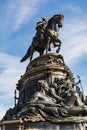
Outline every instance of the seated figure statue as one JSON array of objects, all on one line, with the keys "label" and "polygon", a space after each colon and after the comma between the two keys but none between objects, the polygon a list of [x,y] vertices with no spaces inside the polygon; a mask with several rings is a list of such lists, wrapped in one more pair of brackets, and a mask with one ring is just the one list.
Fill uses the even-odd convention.
[{"label": "seated figure statue", "polygon": [[30,101],[32,103],[38,102],[40,103],[44,102],[42,103],[50,103],[52,104],[57,101],[55,99],[50,97],[47,93],[48,93],[49,89],[47,82],[40,80],[42,81],[38,81],[39,86],[40,90],[36,92],[35,92]]}]

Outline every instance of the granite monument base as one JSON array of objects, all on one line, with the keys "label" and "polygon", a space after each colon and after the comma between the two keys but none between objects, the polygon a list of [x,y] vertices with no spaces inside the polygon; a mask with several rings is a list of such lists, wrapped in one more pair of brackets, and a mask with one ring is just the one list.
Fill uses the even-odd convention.
[{"label": "granite monument base", "polygon": [[56,124],[48,122],[33,122],[35,123],[31,122],[24,122],[21,120],[14,120],[10,121],[4,121],[4,122],[0,124],[1,125],[1,129],[0,130],[87,130],[87,123],[65,123],[67,124],[63,123],[58,123],[60,124],[56,123]]}]

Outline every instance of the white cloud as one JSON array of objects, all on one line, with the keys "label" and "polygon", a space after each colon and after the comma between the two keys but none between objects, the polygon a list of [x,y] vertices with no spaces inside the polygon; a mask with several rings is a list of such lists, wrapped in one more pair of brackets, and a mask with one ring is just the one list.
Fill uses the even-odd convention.
[{"label": "white cloud", "polygon": [[80,16],[83,12],[83,10],[78,6],[72,3],[67,4],[69,3],[65,4],[64,7],[62,7],[62,10],[67,10],[75,14],[80,14]]},{"label": "white cloud", "polygon": [[4,114],[5,114],[5,112],[4,108],[0,106],[0,121],[2,119]]},{"label": "white cloud", "polygon": [[67,9],[73,12],[74,13],[82,14],[80,13],[84,12],[80,9],[82,8],[80,8],[78,6],[70,4],[68,4],[67,7]]},{"label": "white cloud", "polygon": [[[73,72],[76,77],[77,74],[76,73],[79,73],[81,75],[82,83],[85,94],[87,94],[87,86],[86,88],[87,84],[87,65],[86,67],[87,61],[86,59],[87,55],[87,26],[86,22],[87,20],[87,16],[84,15],[84,17],[82,16],[78,17],[80,18],[72,17],[71,18],[66,20],[66,17],[65,19],[64,26],[60,31],[60,38],[62,42],[61,52],[60,52],[64,57],[65,63],[71,68],[73,68],[74,72]],[[77,68],[79,68],[78,71],[79,72],[77,72]],[[83,65],[84,63],[84,67]]]},{"label": "white cloud", "polygon": [[[21,64],[20,62],[19,64],[20,59],[17,57],[2,53],[0,53],[0,69],[1,67],[0,72],[0,104],[4,107],[0,107],[1,111],[0,109],[0,115],[1,113],[0,117],[0,119],[2,115],[3,117],[4,111],[7,111],[5,110],[9,109],[9,107],[12,107],[14,103],[14,98],[13,100],[14,94],[14,89],[15,91],[17,81],[21,78],[19,77],[24,74],[26,63]],[[3,108],[5,109],[2,109]]]},{"label": "white cloud", "polygon": [[[23,0],[7,0],[9,1],[0,7],[1,8],[0,17],[1,17],[0,28],[2,31],[0,32],[0,36],[2,36],[3,37],[4,35],[6,39],[6,37],[8,38],[14,31],[18,30],[21,26],[29,21],[31,17],[32,17],[36,14],[38,10],[40,5],[42,5],[42,2],[44,2],[44,0],[40,1],[42,0],[32,0],[34,1],[26,0],[27,1]],[[3,27],[2,25],[3,22]]]},{"label": "white cloud", "polygon": [[[21,64],[20,61],[20,59],[14,56],[8,55],[9,54],[0,53],[0,66],[1,70],[0,79],[0,93],[2,91],[3,92],[6,88],[9,92],[9,89],[8,89],[10,85],[10,89],[13,90],[13,87],[16,83],[19,76],[23,73],[25,66],[25,64]],[[15,83],[14,85],[12,84]]]},{"label": "white cloud", "polygon": [[81,17],[77,19],[78,18],[73,17],[75,18],[71,18],[71,20],[68,20],[66,21],[64,26],[60,32],[62,34],[60,35],[62,40],[62,50],[61,48],[63,55],[64,55],[67,62],[71,62],[71,64],[74,63],[80,59],[83,55],[87,54],[87,27],[86,23],[87,19],[86,18],[82,19]]},{"label": "white cloud", "polygon": [[16,7],[16,12],[17,12],[19,13],[16,13],[15,18],[15,24],[14,28],[16,29],[20,27],[21,24],[26,23],[26,20],[27,22],[30,18],[31,17],[36,13],[38,0],[36,0],[30,1],[26,0],[26,3],[24,0],[20,1],[20,0],[17,2],[19,5],[17,9]]},{"label": "white cloud", "polygon": [[14,23],[13,27],[15,30],[20,28],[21,25],[29,21],[32,16],[33,18],[33,15],[37,12],[38,8],[39,5],[41,5],[39,4],[43,2],[43,0],[42,1],[38,0],[32,0],[34,1],[26,0],[26,3],[25,0],[15,0],[14,2],[10,0],[8,7],[10,16],[8,17],[12,17],[11,21],[12,19],[12,23]]}]

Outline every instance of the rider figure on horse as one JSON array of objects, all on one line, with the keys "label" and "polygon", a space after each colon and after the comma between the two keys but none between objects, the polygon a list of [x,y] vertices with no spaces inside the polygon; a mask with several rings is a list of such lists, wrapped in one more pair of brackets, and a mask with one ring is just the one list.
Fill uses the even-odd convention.
[{"label": "rider figure on horse", "polygon": [[37,41],[43,40],[44,38],[44,32],[47,25],[46,17],[42,17],[42,21],[38,22],[37,21],[36,27],[36,32],[37,30],[36,34],[36,37]]},{"label": "rider figure on horse", "polygon": [[23,58],[22,57],[21,62],[25,61],[29,56],[30,58],[30,62],[32,59],[33,54],[35,51],[39,52],[40,56],[43,55],[43,54],[46,48],[46,55],[47,53],[47,52],[51,50],[50,47],[50,46],[52,42],[55,46],[53,47],[57,47],[59,48],[55,51],[58,53],[60,49],[61,45],[61,42],[59,38],[58,37],[59,32],[57,30],[57,26],[60,28],[62,28],[63,24],[64,16],[60,14],[56,14],[58,15],[55,15],[48,20],[49,21],[46,21],[46,17],[43,17],[41,22],[37,22],[36,29],[36,33],[32,40],[32,42]]}]

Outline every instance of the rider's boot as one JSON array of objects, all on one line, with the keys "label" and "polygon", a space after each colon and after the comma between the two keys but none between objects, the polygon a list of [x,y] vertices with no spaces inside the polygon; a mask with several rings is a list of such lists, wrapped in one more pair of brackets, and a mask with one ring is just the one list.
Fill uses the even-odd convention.
[{"label": "rider's boot", "polygon": [[56,43],[54,41],[54,47],[57,47]]},{"label": "rider's boot", "polygon": [[48,51],[51,51],[50,45]]}]

